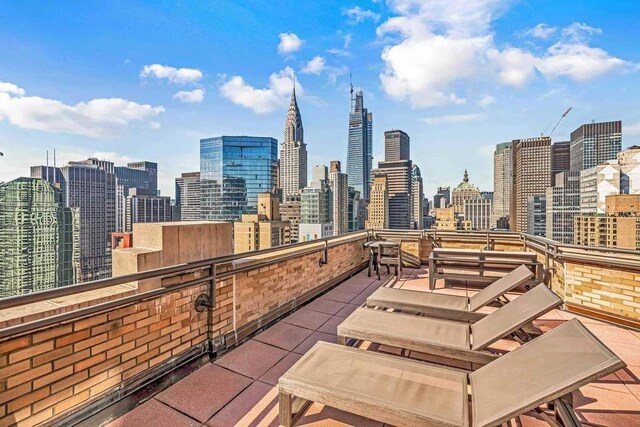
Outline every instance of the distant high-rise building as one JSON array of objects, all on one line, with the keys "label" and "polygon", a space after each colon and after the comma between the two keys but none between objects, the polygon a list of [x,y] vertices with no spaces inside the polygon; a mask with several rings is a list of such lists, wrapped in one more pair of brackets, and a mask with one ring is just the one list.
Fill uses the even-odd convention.
[{"label": "distant high-rise building", "polygon": [[512,146],[511,142],[497,144],[494,153],[494,184],[493,219],[495,226],[500,218],[508,218],[509,214],[512,182]]},{"label": "distant high-rise building", "polygon": [[480,193],[479,188],[469,183],[469,178],[467,170],[465,170],[462,182],[455,188],[451,191],[451,207],[453,207],[456,214],[464,214],[464,202],[468,200],[480,198]]},{"label": "distant high-rise building", "polygon": [[546,237],[561,243],[572,244],[573,240],[574,217],[580,212],[580,171],[566,171],[555,174],[555,185],[547,189],[546,194]]},{"label": "distant high-rise building", "polygon": [[[144,161],[128,163],[126,167],[114,167],[116,178],[116,232],[131,231],[131,222],[127,227],[126,201],[131,189],[136,189],[135,195],[140,196],[158,196],[157,183],[157,164],[152,162]],[[131,215],[128,220],[132,220]]]},{"label": "distant high-rise building", "polygon": [[[347,162],[347,173],[349,186],[353,187],[356,191],[360,192],[361,198],[365,200],[369,200],[369,194],[373,155],[372,146],[372,114],[364,107],[363,98],[363,94],[360,89],[352,101],[351,111],[349,117],[349,128]],[[353,87],[351,91],[353,94]]]},{"label": "distant high-rise building", "polygon": [[640,249],[640,194],[626,195],[610,195],[606,197],[606,207],[604,213],[579,214],[574,217],[574,244],[637,250]]},{"label": "distant high-rise building", "polygon": [[243,214],[240,221],[234,222],[234,252],[239,253],[271,248],[291,243],[290,228],[290,223],[286,221],[281,221],[279,202],[278,196],[272,192],[265,192],[258,194],[258,210],[256,214]]},{"label": "distant high-rise building", "polygon": [[366,202],[360,198],[360,193],[352,187],[348,187],[348,231],[355,231],[364,229],[365,222],[365,218],[367,214],[367,209]]},{"label": "distant high-rise building", "polygon": [[48,179],[52,182],[59,178],[57,183],[62,190],[64,207],[78,208],[80,231],[79,245],[80,251],[80,270],[79,281],[89,281],[111,277],[111,234],[115,232],[116,218],[116,179],[112,162],[91,158],[83,161],[74,161],[54,172],[52,167],[35,166],[31,168],[31,175],[35,178]]},{"label": "distant high-rise building", "polygon": [[384,132],[385,142],[385,161],[410,160],[410,138],[403,130],[392,130]]},{"label": "distant high-rise building", "polygon": [[[450,206],[451,202],[451,188],[447,186],[448,187],[438,187],[437,190],[436,194],[442,196],[442,197],[439,204],[434,203],[434,207],[437,208],[445,208]],[[441,200],[444,200],[444,206],[443,203]]]},{"label": "distant high-rise building", "polygon": [[280,152],[280,187],[283,191],[285,197],[296,195],[307,185],[307,150],[304,141],[304,137],[302,121],[295,94],[295,84],[294,86],[289,107],[286,117],[284,128],[284,139],[281,145]]},{"label": "distant high-rise building", "polygon": [[[511,230],[533,234],[533,230],[529,230],[527,218],[529,199],[533,197],[543,198],[546,194],[546,189],[551,185],[551,139],[547,136],[527,139],[516,140],[512,141],[512,175],[513,179],[511,193],[509,222]],[[535,219],[543,224],[546,222],[546,212],[541,216],[536,214]],[[541,230],[542,236],[546,233],[545,227],[538,223],[535,230]]]},{"label": "distant high-rise building", "polygon": [[594,167],[598,165],[603,164],[610,160],[615,160],[622,147],[622,126],[621,121],[607,122],[584,124],[571,133],[570,150],[570,169],[574,171],[580,171]]},{"label": "distant high-rise building", "polygon": [[556,185],[555,177],[557,173],[568,171],[570,170],[570,151],[571,141],[554,142],[551,147],[551,175],[552,173],[551,181],[552,185]]},{"label": "distant high-rise building", "polygon": [[47,290],[76,283],[79,270],[79,221],[78,208],[69,208],[64,205],[62,191],[53,184],[37,178],[19,178],[6,183],[0,183],[0,298]]},{"label": "distant high-rise building", "polygon": [[138,194],[138,188],[133,188],[129,190],[124,202],[124,231],[129,232],[133,230],[133,224],[137,223],[154,222],[168,222],[172,220],[172,214],[170,197],[166,196],[148,195],[143,190],[142,194]]},{"label": "distant high-rise building", "polygon": [[457,214],[452,206],[448,208],[438,208],[434,209],[435,218],[435,222],[432,228],[438,230],[471,230],[471,222],[464,219],[462,214]]},{"label": "distant high-rise building", "polygon": [[389,229],[389,200],[388,179],[388,175],[384,173],[375,173],[373,180],[368,208],[368,218],[365,227],[367,229]]},{"label": "distant high-rise building", "polygon": [[435,194],[433,198],[432,205],[432,209],[446,208],[447,204],[447,201],[445,195],[441,194]]},{"label": "distant high-rise building", "polygon": [[328,177],[329,184],[332,192],[332,213],[333,231],[334,235],[346,234],[349,230],[349,214],[348,210],[349,198],[348,179],[347,174],[341,172],[341,165],[339,161],[331,161],[331,165]]},{"label": "distant high-rise building", "polygon": [[327,181],[328,179],[328,170],[327,166],[323,165],[315,165],[313,169],[312,178],[313,176],[313,181]]},{"label": "distant high-rise building", "polygon": [[300,195],[285,198],[285,200],[279,205],[279,209],[282,221],[290,222],[290,235],[291,243],[297,243],[299,240],[299,227],[301,216],[301,208]]},{"label": "distant high-rise building", "polygon": [[527,233],[536,236],[540,236],[544,237],[546,234],[546,217],[547,205],[546,196],[530,196],[527,201],[527,213],[526,217],[527,227]]},{"label": "distant high-rise building", "polygon": [[180,220],[185,221],[197,221],[202,219],[201,198],[200,172],[190,172],[188,173],[182,173],[180,177],[175,179],[175,195],[176,205],[180,211]]},{"label": "distant high-rise building", "polygon": [[312,181],[309,186],[303,189],[301,195],[301,212],[299,228],[299,241],[303,241],[313,240],[326,237],[333,235],[333,228],[331,219],[332,213],[332,204],[333,198],[331,189],[326,181]]},{"label": "distant high-rise building", "polygon": [[490,230],[493,226],[493,199],[488,197],[477,197],[469,199],[463,201],[463,208],[464,220],[470,222],[472,230]]},{"label": "distant high-rise building", "polygon": [[424,194],[423,181],[419,167],[415,163],[412,167],[411,180],[411,208],[412,212],[411,225],[411,229],[423,229],[424,203]]},{"label": "distant high-rise building", "polygon": [[372,171],[372,175],[376,176],[382,174],[387,175],[388,214],[389,228],[394,229],[410,229],[413,217],[412,204],[412,164],[411,160],[401,160],[399,161],[382,161],[378,163],[378,167]]},{"label": "distant high-rise building", "polygon": [[235,136],[222,136],[213,138],[204,139],[200,140],[200,166],[201,204],[202,220],[239,220],[243,213],[253,214],[257,213],[257,197],[259,193],[273,190],[277,185],[276,181],[277,171],[277,140],[269,137]]}]

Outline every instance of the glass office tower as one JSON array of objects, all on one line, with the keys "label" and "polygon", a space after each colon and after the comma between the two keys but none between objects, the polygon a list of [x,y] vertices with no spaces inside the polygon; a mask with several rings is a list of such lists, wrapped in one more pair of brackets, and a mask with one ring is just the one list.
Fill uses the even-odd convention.
[{"label": "glass office tower", "polygon": [[0,298],[76,284],[79,272],[79,220],[78,209],[64,207],[62,191],[58,188],[42,179],[30,178],[20,178],[0,185]]},{"label": "glass office tower", "polygon": [[257,214],[257,197],[258,193],[269,191],[277,187],[277,139],[266,137],[236,136],[221,136],[213,138],[204,139],[200,140],[200,167],[202,220],[228,220],[235,221],[239,220],[242,214]]},{"label": "glass office tower", "polygon": [[347,163],[348,185],[360,193],[364,200],[369,200],[370,178],[372,167],[372,113],[368,112],[363,103],[363,94],[361,90],[357,92],[349,117],[349,127],[348,144]]}]

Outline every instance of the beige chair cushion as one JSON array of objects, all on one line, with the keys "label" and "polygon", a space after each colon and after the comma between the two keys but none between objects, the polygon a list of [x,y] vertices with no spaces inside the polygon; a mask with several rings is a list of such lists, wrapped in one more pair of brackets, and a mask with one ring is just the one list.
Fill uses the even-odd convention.
[{"label": "beige chair cushion", "polygon": [[417,425],[468,426],[468,410],[467,375],[463,372],[439,367],[410,360],[318,341],[279,381],[279,390],[306,399],[318,402],[354,413],[390,422],[404,420],[405,425]]},{"label": "beige chair cushion", "polygon": [[472,347],[475,351],[484,349],[496,341],[515,331],[532,320],[537,318],[551,310],[562,305],[562,300],[554,292],[550,290],[543,284],[539,284],[524,294],[471,325],[472,338],[473,336]]},{"label": "beige chair cushion", "polygon": [[466,297],[441,294],[420,291],[406,290],[394,288],[381,287],[366,299],[369,306],[375,306],[420,312],[424,308],[434,308],[461,311],[467,311],[468,301]]},{"label": "beige chair cushion", "polygon": [[585,328],[578,320],[574,319],[506,354],[495,361],[470,374],[470,379],[472,398],[472,418],[474,427],[497,425],[515,416],[561,396],[599,378],[624,367],[624,363]]},{"label": "beige chair cushion", "polygon": [[468,324],[443,320],[365,308],[359,308],[338,326],[337,331],[339,336],[359,339],[421,351],[427,348],[443,350],[447,353],[455,352],[455,349],[470,350],[470,336]]},{"label": "beige chair cushion", "polygon": [[526,266],[522,265],[497,280],[476,294],[470,297],[469,306],[469,311],[475,311],[522,284],[534,276],[533,274]]}]

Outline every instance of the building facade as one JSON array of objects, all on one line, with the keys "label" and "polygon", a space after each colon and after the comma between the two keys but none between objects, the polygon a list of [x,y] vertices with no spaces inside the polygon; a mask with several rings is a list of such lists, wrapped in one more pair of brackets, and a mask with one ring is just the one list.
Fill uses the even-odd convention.
[{"label": "building facade", "polygon": [[409,160],[401,160],[399,161],[382,161],[378,163],[378,167],[371,172],[375,176],[382,174],[386,175],[388,202],[388,214],[389,228],[396,229],[411,229],[413,215],[412,206],[412,162]]},{"label": "building facade", "polygon": [[352,102],[349,118],[348,147],[346,168],[348,177],[348,185],[360,193],[362,199],[369,200],[369,194],[373,155],[372,146],[373,135],[372,132],[372,114],[364,106],[362,90],[359,90]]},{"label": "building facade", "polygon": [[333,195],[329,183],[323,180],[321,181],[312,181],[309,186],[303,189],[301,194],[300,209],[299,240],[302,242],[327,237],[333,235],[332,210]]},{"label": "building facade", "polygon": [[287,197],[300,194],[301,189],[307,186],[307,150],[304,141],[304,134],[301,116],[298,106],[295,93],[295,84],[294,86],[289,107],[286,117],[284,128],[284,138],[280,150],[280,169],[279,174],[280,183],[279,187],[283,190],[283,196]]},{"label": "building facade", "polygon": [[622,147],[622,126],[621,121],[614,121],[610,122],[605,122],[584,124],[571,133],[570,150],[570,169],[576,171],[580,171],[594,167],[598,165],[603,164],[610,160],[615,160]]},{"label": "building facade", "polygon": [[580,213],[580,172],[576,171],[558,172],[555,176],[555,185],[547,189],[546,196],[546,237],[561,243],[572,244],[574,240],[573,235],[574,217]]},{"label": "building facade", "polygon": [[0,298],[47,290],[76,283],[79,278],[79,234],[80,230],[78,209],[65,207],[61,190],[54,185],[42,179],[32,178],[20,178],[0,185]]},{"label": "building facade", "polygon": [[388,179],[387,174],[380,173],[374,175],[368,207],[368,214],[365,226],[366,229],[389,229],[389,200]]},{"label": "building facade", "polygon": [[213,138],[204,139],[200,140],[200,168],[201,214],[203,220],[234,221],[239,220],[244,213],[251,214],[257,213],[257,199],[259,193],[270,191],[277,187],[277,140],[269,137],[235,136],[222,136]]},{"label": "building facade", "polygon": [[137,189],[129,189],[129,195],[125,198],[124,205],[124,231],[128,232],[133,231],[133,224],[147,222],[168,222],[172,221],[172,210],[170,197],[166,196],[156,196],[144,194],[138,194]]},{"label": "building facade", "polygon": [[558,173],[568,171],[570,170],[570,149],[571,141],[554,142],[551,147],[551,171],[552,177],[551,181],[552,185],[556,185],[555,177]]},{"label": "building facade", "polygon": [[593,213],[576,215],[574,219],[574,244],[580,245],[597,246],[636,250],[640,249],[640,195],[611,195],[606,197],[606,206],[604,214]]},{"label": "building facade", "polygon": [[115,232],[116,220],[116,179],[112,162],[91,158],[83,161],[73,161],[54,172],[54,168],[41,166],[31,167],[31,175],[35,178],[48,179],[61,189],[64,206],[78,210],[80,228],[79,249],[80,257],[79,261],[80,269],[78,280],[83,282],[111,277],[111,234]]},{"label": "building facade", "polygon": [[367,207],[365,201],[360,198],[360,193],[352,187],[348,187],[348,231],[355,231],[364,229],[367,212]]},{"label": "building facade", "polygon": [[[116,179],[116,232],[125,232],[132,231],[132,221],[136,220],[137,214],[131,215],[131,210],[132,202],[126,200],[130,195],[156,197],[158,196],[157,181],[157,164],[152,162],[144,161],[128,163],[126,167],[114,167]],[[162,216],[164,219],[164,202],[157,201],[155,204],[157,207],[156,214],[160,214],[159,209],[163,209]],[[138,202],[133,202],[134,210]],[[127,202],[129,206],[129,211],[127,211]]]},{"label": "building facade", "polygon": [[512,142],[497,144],[494,153],[494,180],[493,221],[495,226],[501,218],[508,218],[509,214],[512,182]]},{"label": "building facade", "polygon": [[493,199],[486,197],[479,197],[465,200],[463,206],[464,220],[470,222],[471,229],[476,230],[488,230],[494,227],[493,218]]},{"label": "building facade", "polygon": [[335,160],[330,163],[328,178],[332,194],[332,215],[333,231],[334,235],[346,234],[349,230],[349,195],[348,178],[347,174],[341,172],[341,166],[340,161]]},{"label": "building facade", "polygon": [[200,172],[191,172],[187,173],[182,173],[180,177],[175,179],[175,195],[176,205],[179,209],[180,216],[180,220],[185,221],[198,221],[202,219],[201,200]]},{"label": "building facade", "polygon": [[527,213],[526,215],[527,229],[526,233],[536,236],[544,237],[546,234],[547,201],[545,196],[530,196],[527,201]]},{"label": "building facade", "polygon": [[[423,181],[419,167],[415,163],[412,167],[411,178],[411,209],[412,213],[410,225],[412,229],[423,229],[424,203],[425,200],[424,193]],[[428,213],[428,206],[427,211]]]},{"label": "building facade", "polygon": [[272,192],[267,192],[258,194],[258,214],[243,214],[240,221],[234,222],[233,236],[234,242],[234,253],[240,253],[247,252],[275,247],[291,243],[290,223],[281,219],[280,212],[279,199],[277,195]]},{"label": "building facade", "polygon": [[389,161],[410,160],[410,138],[403,130],[391,130],[384,133],[385,153],[385,161]]},{"label": "building facade", "polygon": [[471,222],[464,219],[462,214],[457,214],[452,206],[448,208],[438,208],[434,209],[435,222],[432,228],[438,230],[472,230]]},{"label": "building facade", "polygon": [[[509,222],[511,230],[533,234],[533,230],[529,230],[527,217],[529,198],[534,197],[545,197],[547,188],[551,185],[551,139],[546,136],[512,141],[512,188],[511,193]],[[535,226],[536,230],[542,230],[540,235],[544,235],[546,231],[543,225],[546,220],[546,212],[541,216],[534,216],[543,223]]]},{"label": "building facade", "polygon": [[301,208],[300,195],[296,196],[288,197],[279,205],[280,216],[282,221],[290,222],[290,235],[291,243],[297,243],[299,240],[299,227],[301,216]]}]

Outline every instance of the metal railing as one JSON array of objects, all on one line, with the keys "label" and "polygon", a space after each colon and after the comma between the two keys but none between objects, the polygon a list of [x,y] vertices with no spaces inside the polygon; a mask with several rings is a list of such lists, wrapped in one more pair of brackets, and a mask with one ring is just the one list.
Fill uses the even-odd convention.
[{"label": "metal railing", "polygon": [[[11,308],[101,289],[132,282],[156,278],[165,279],[204,270],[206,275],[188,281],[170,285],[105,302],[39,319],[18,325],[0,329],[0,339],[103,311],[126,305],[195,285],[209,283],[209,298],[204,307],[214,308],[215,304],[215,283],[219,280],[241,273],[257,269],[291,259],[323,251],[323,256],[318,260],[321,266],[329,262],[328,249],[365,238],[370,239],[371,233],[365,230],[304,242],[256,251],[218,257],[140,272],[38,292],[10,297],[0,300],[0,310]],[[255,261],[250,259],[274,253],[273,257]],[[246,265],[233,265],[233,261],[247,260]],[[229,268],[221,272],[220,266]]]}]

